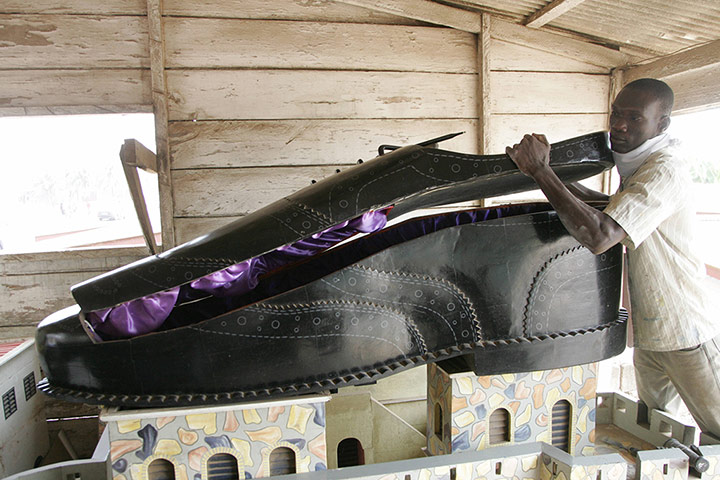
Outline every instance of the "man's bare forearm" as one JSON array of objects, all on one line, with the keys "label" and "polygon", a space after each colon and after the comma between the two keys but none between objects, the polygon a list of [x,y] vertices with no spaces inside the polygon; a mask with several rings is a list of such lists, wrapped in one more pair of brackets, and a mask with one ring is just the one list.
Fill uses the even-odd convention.
[{"label": "man's bare forearm", "polygon": [[586,187],[578,182],[573,182],[565,185],[571,193],[581,200],[587,202],[592,202],[607,203],[609,200],[609,196],[601,192]]},{"label": "man's bare forearm", "polygon": [[624,231],[611,217],[581,201],[568,187],[563,184],[549,166],[535,170],[532,176],[547,198],[556,210],[561,221],[571,235],[595,254],[602,253],[622,240],[626,235]]}]

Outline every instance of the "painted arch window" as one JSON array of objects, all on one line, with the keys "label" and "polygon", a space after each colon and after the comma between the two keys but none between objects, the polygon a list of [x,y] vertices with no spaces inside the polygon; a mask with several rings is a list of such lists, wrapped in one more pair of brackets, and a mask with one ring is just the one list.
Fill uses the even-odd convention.
[{"label": "painted arch window", "polygon": [[229,453],[217,453],[210,457],[207,462],[207,480],[239,480],[240,476],[237,458]]},{"label": "painted arch window", "polygon": [[510,431],[511,433],[510,424],[510,414],[508,410],[504,408],[498,408],[489,416],[489,442],[491,445],[509,442],[511,441]]},{"label": "painted arch window", "polygon": [[160,458],[154,460],[148,465],[147,474],[148,480],[175,480],[175,469],[173,463],[166,459]]},{"label": "painted arch window", "polygon": [[553,405],[551,415],[551,444],[556,447],[566,452],[569,452],[570,440],[571,406],[567,400],[560,400]]},{"label": "painted arch window", "polygon": [[277,447],[269,455],[269,476],[291,474],[296,473],[296,458],[295,451],[288,447]]}]

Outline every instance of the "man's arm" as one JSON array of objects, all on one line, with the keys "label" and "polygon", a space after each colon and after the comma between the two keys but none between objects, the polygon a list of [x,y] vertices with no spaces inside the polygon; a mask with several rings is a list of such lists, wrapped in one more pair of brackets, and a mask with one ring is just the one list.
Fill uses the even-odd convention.
[{"label": "man's arm", "polygon": [[585,202],[592,202],[607,203],[610,197],[603,193],[586,187],[578,182],[572,182],[574,183],[565,184],[569,191],[579,199]]},{"label": "man's arm", "polygon": [[550,167],[549,162],[550,145],[544,135],[524,135],[523,140],[518,144],[506,148],[506,152],[519,168],[521,172],[533,178],[558,213],[560,219],[570,234],[595,254],[602,253],[618,243],[626,237],[626,233],[612,218],[581,201],[566,187]]}]

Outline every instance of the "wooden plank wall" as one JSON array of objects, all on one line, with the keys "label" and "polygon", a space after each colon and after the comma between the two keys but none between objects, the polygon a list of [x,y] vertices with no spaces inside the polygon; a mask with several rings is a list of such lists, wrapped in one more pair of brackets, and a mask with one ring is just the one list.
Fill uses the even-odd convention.
[{"label": "wooden plank wall", "polygon": [[102,2],[79,0],[65,2],[4,0],[0,5],[0,44],[2,48],[0,68],[0,115],[17,115],[151,111],[150,85],[148,75],[147,29],[145,0],[110,0]]},{"label": "wooden plank wall", "polygon": [[[488,67],[489,73],[488,87],[489,91],[488,112],[484,115],[488,153],[503,153],[506,146],[519,142],[526,133],[544,133],[551,143],[607,128],[608,104],[610,85],[610,66],[606,59],[593,55],[593,48],[557,35],[552,36],[526,29],[519,36],[517,26],[493,17],[489,27]],[[501,203],[543,198],[539,190],[520,194],[493,198],[489,203]],[[598,176],[584,183],[593,188],[602,189],[602,178]]]},{"label": "wooden plank wall", "polygon": [[[478,92],[477,35],[435,26],[390,24],[396,17],[369,17],[358,12],[320,22],[289,10],[281,18],[264,12],[252,16],[247,8],[223,8],[219,3],[206,11],[177,0],[166,4],[164,17],[170,125],[169,129],[176,237],[179,244],[258,208],[360,159],[372,158],[378,143],[404,144],[455,131],[468,132],[443,147],[477,153],[477,98]],[[519,44],[505,22],[492,20],[490,30],[489,127],[485,125],[489,152],[500,152],[527,131],[543,131],[553,141],[605,128],[610,68],[536,50],[526,42]]]},{"label": "wooden plank wall", "polygon": [[[490,30],[491,42],[489,52],[490,74],[490,88],[489,151],[502,152],[506,146],[518,142],[525,133],[544,133],[552,143],[586,133],[606,129],[610,80],[610,67],[606,65],[589,63],[581,57],[574,59],[566,55],[548,53],[549,48],[538,49],[547,43],[545,36],[519,38],[513,34],[517,27],[501,20],[493,19]],[[559,44],[566,40],[559,36],[555,39]]]},{"label": "wooden plank wall", "polygon": [[335,172],[376,155],[377,145],[417,142],[450,132],[467,131],[465,135],[447,143],[447,148],[476,152],[477,107],[474,100],[477,84],[475,35],[447,28],[424,25],[346,5],[323,3],[325,9],[334,4],[333,15],[308,12],[312,7],[299,8],[296,2],[278,2],[286,11],[259,9],[254,1],[231,6],[220,2],[202,10],[195,3],[175,0],[165,3],[166,74],[169,93],[169,128],[176,240],[182,243]]}]

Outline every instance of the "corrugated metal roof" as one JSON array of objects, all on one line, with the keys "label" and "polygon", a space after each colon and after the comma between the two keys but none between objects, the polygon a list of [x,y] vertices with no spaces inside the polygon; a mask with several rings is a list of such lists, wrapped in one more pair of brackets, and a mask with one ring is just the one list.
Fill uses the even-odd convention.
[{"label": "corrugated metal roof", "polygon": [[[579,3],[575,0],[568,0],[577,5],[544,25],[541,29],[569,32],[612,47],[641,53],[647,59],[677,52],[715,40],[720,39],[720,1],[716,0],[586,0]],[[558,2],[538,0],[438,0],[438,2],[469,10],[498,14],[521,23],[531,15],[549,4]]]},{"label": "corrugated metal roof", "polygon": [[608,40],[613,45],[638,47],[659,54],[668,54],[719,38],[720,38],[720,1],[689,3],[691,2],[651,0],[587,0],[547,25]]},{"label": "corrugated metal roof", "polygon": [[451,4],[454,6],[471,10],[481,11],[498,14],[517,20],[521,20],[528,16],[537,10],[545,6],[548,2],[541,0],[452,0],[448,2],[437,2]]}]

